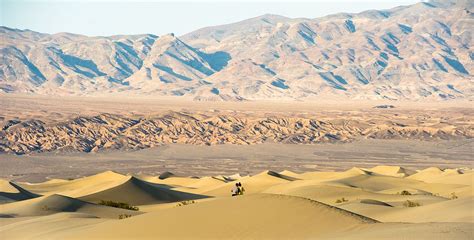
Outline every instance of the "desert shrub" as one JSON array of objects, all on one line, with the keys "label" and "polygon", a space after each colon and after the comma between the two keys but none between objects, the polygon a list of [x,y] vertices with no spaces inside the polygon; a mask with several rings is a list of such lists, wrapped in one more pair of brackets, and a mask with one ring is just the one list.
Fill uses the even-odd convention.
[{"label": "desert shrub", "polygon": [[41,210],[45,211],[49,211],[51,209],[46,205],[45,205],[41,207]]},{"label": "desert shrub", "polygon": [[421,204],[417,202],[408,200],[404,202],[403,205],[403,206],[408,207],[416,207],[421,206]]},{"label": "desert shrub", "polygon": [[344,198],[338,199],[337,198],[336,203],[341,203],[349,201],[343,197]]},{"label": "desert shrub", "polygon": [[196,202],[193,200],[185,200],[187,201],[182,201],[177,204],[177,207],[182,206],[193,204]]},{"label": "desert shrub", "polygon": [[399,194],[402,195],[412,195],[409,191],[405,190],[404,190]]},{"label": "desert shrub", "polygon": [[120,214],[119,217],[119,219],[123,219],[131,217],[133,215],[127,214]]},{"label": "desert shrub", "polygon": [[112,207],[125,209],[129,210],[138,211],[139,209],[139,208],[135,206],[131,206],[130,204],[121,202],[107,201],[102,200],[98,203],[101,205],[109,206]]},{"label": "desert shrub", "polygon": [[451,192],[451,197],[449,198],[453,199],[457,199],[458,197],[455,193],[454,191],[452,194]]}]

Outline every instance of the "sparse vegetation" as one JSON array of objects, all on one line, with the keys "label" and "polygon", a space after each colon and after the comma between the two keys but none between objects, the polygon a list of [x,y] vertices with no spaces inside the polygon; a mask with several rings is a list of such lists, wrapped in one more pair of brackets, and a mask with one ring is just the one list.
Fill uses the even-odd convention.
[{"label": "sparse vegetation", "polygon": [[344,198],[338,199],[337,198],[336,203],[341,203],[349,201],[343,197]]},{"label": "sparse vegetation", "polygon": [[46,205],[45,205],[41,207],[41,210],[45,211],[49,211],[51,209]]},{"label": "sparse vegetation", "polygon": [[409,191],[405,190],[404,190],[399,194],[402,195],[412,195]]},{"label": "sparse vegetation", "polygon": [[133,215],[127,214],[120,214],[119,217],[119,219],[123,219],[131,217]]},{"label": "sparse vegetation", "polygon": [[102,200],[98,203],[101,205],[109,206],[112,207],[125,209],[129,210],[138,211],[139,209],[139,208],[135,206],[131,206],[130,204],[121,202],[107,201]]},{"label": "sparse vegetation", "polygon": [[455,193],[454,191],[452,194],[451,192],[451,197],[449,198],[453,199],[457,199],[458,197]]},{"label": "sparse vegetation", "polygon": [[421,206],[421,204],[415,201],[412,201],[408,200],[404,202],[403,205],[403,206],[408,207],[416,207]]},{"label": "sparse vegetation", "polygon": [[187,201],[182,201],[177,204],[176,206],[178,207],[188,205],[193,204],[196,202],[193,200],[185,200]]}]

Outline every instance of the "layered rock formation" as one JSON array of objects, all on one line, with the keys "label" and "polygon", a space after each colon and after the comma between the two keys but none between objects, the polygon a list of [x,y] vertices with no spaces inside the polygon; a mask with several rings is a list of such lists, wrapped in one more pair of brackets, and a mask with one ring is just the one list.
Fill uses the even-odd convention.
[{"label": "layered rock formation", "polygon": [[397,113],[386,115],[369,114],[364,117],[346,114],[295,116],[278,115],[270,116],[262,116],[239,114],[214,114],[169,112],[161,115],[145,117],[105,114],[89,117],[79,117],[63,122],[46,124],[40,120],[4,121],[0,133],[0,153],[24,154],[35,152],[57,151],[74,152],[91,152],[116,149],[124,150],[148,148],[164,144],[179,143],[204,145],[219,144],[255,144],[267,142],[273,142],[297,144],[310,144],[328,142],[346,142],[362,138],[385,139],[416,139],[425,140],[448,139],[465,139],[474,137],[474,126],[469,123],[472,119],[468,116],[451,117],[406,115]]}]

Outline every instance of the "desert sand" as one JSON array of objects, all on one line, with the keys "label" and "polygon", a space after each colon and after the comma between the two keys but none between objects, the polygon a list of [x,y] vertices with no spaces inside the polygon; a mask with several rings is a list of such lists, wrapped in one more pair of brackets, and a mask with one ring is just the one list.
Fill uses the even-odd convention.
[{"label": "desert sand", "polygon": [[[0,207],[0,235],[4,239],[212,239],[422,239],[472,239],[474,235],[474,172],[471,168],[443,169],[432,167],[419,170],[410,170],[396,166],[379,166],[371,168],[352,168],[345,171],[333,172],[318,171],[299,173],[286,170],[281,172],[265,171],[251,176],[238,174],[201,177],[189,177],[177,176],[169,172],[154,176],[146,175],[125,175],[110,171],[71,180],[55,179],[40,183],[17,182],[2,180],[0,187],[2,203]],[[112,207],[98,204],[101,200],[123,202],[139,207],[138,211]],[[229,193],[236,182],[241,182],[245,189],[244,195],[231,197]],[[407,200],[418,206],[407,206]],[[124,215],[128,216],[124,219],[118,219]]]},{"label": "desert sand", "polygon": [[[273,102],[243,102],[239,103],[193,102],[171,99],[90,99],[9,95],[1,98],[2,150],[0,164],[0,238],[5,239],[428,239],[474,239],[474,221],[473,122],[472,107],[464,102],[409,103],[397,102],[393,108],[373,108],[391,102],[281,102],[278,106]],[[244,195],[232,197],[231,190],[237,181],[245,187]]]}]

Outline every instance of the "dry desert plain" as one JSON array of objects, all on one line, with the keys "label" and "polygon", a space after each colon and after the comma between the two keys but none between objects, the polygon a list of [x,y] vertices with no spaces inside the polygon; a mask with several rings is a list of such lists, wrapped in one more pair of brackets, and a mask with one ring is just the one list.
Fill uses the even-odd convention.
[{"label": "dry desert plain", "polygon": [[[58,98],[21,95],[1,95],[0,176],[0,239],[470,239],[474,238],[474,173],[472,169],[474,128],[471,102],[454,101],[428,103],[356,101],[346,102],[200,102],[169,98],[147,99],[128,97],[91,98],[71,97]],[[230,191],[236,182],[241,182],[246,191],[242,196],[230,197]],[[121,203],[123,208],[112,207],[110,202]],[[392,104],[396,108],[373,108]]]}]

